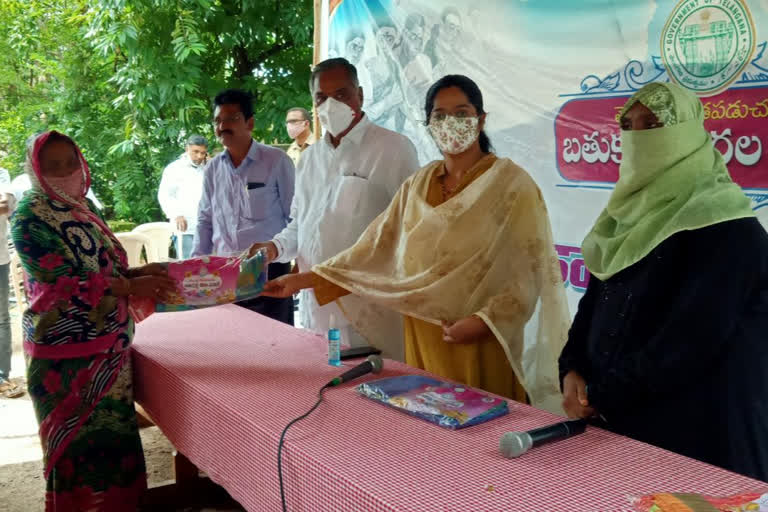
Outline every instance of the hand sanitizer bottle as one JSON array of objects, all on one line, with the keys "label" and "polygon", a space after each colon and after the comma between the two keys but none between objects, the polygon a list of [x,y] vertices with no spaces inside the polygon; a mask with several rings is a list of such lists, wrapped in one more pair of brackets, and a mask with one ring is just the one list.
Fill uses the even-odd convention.
[{"label": "hand sanitizer bottle", "polygon": [[341,366],[340,354],[341,338],[339,329],[336,326],[335,316],[331,313],[328,334],[328,364],[334,366]]}]

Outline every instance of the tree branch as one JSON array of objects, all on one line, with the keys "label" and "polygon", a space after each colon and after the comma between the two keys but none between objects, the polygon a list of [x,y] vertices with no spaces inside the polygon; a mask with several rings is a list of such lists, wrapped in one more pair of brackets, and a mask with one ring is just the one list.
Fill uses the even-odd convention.
[{"label": "tree branch", "polygon": [[235,74],[241,81],[252,74],[254,70],[258,69],[266,60],[280,52],[286,50],[293,48],[296,44],[292,41],[284,41],[275,44],[260,53],[254,58],[249,57],[247,48],[243,45],[237,46],[235,50]]},{"label": "tree branch", "polygon": [[[276,41],[272,46],[262,51],[252,59],[249,55],[247,47],[243,44],[236,47],[235,52],[235,76],[243,82],[247,76],[252,76],[254,70],[259,68],[270,58],[282,51],[288,50],[295,47],[295,42],[291,40],[281,40],[279,26],[275,30],[274,34]],[[280,0],[276,0],[275,5],[276,14],[279,16],[280,8]]]},{"label": "tree branch", "polygon": [[258,55],[254,61],[254,69],[263,63],[268,59],[279,52],[293,48],[296,44],[292,41],[282,41],[284,42],[277,43],[268,49],[263,51]]},{"label": "tree branch", "polygon": [[247,48],[242,44],[235,47],[234,52],[235,66],[234,73],[237,78],[242,81],[253,72],[254,66],[248,54]]}]

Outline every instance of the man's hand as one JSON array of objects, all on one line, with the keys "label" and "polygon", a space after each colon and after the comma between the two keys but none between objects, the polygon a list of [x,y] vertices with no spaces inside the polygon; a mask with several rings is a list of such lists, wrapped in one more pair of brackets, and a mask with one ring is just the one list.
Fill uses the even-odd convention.
[{"label": "man's hand", "polygon": [[261,296],[277,298],[287,298],[291,297],[299,291],[303,289],[312,287],[312,273],[298,273],[296,274],[287,274],[266,283]]},{"label": "man's hand", "polygon": [[255,243],[249,248],[248,253],[249,258],[253,257],[259,249],[266,249],[266,263],[268,264],[276,260],[278,255],[277,248],[273,242],[264,242],[260,243]]},{"label": "man's hand", "polygon": [[177,230],[181,232],[186,232],[188,225],[187,220],[182,216],[178,216],[175,220]]},{"label": "man's hand", "polygon": [[453,324],[443,322],[443,340],[448,343],[473,343],[488,335],[491,331],[483,320],[476,316],[471,316],[460,320]]},{"label": "man's hand", "polygon": [[588,418],[594,416],[596,412],[595,409],[589,406],[586,389],[586,382],[580,374],[574,371],[570,371],[565,377],[563,381],[563,392],[564,398],[563,403],[563,407],[566,413],[569,418]]}]

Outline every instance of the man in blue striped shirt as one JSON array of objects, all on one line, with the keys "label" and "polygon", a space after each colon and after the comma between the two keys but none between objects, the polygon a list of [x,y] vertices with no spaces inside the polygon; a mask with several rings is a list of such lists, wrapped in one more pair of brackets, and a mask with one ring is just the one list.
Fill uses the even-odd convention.
[{"label": "man in blue striped shirt", "polygon": [[[216,136],[226,150],[210,160],[204,171],[203,191],[198,210],[198,221],[192,256],[199,256],[211,254],[221,256],[237,255],[248,249],[253,242],[270,239],[285,228],[290,219],[290,208],[293,197],[295,172],[293,163],[283,151],[256,142],[252,137],[254,122],[252,96],[246,91],[231,89],[218,93],[214,100],[214,125]],[[247,308],[293,326],[293,299],[277,299],[259,297],[238,304]],[[269,280],[290,272],[290,263],[273,263],[268,266]]]}]

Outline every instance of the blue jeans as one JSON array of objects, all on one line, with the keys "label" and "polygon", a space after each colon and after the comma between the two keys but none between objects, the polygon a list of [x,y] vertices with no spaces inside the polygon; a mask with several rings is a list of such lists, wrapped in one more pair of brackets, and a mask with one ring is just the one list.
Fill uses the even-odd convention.
[{"label": "blue jeans", "polygon": [[189,234],[185,233],[177,236],[177,242],[176,246],[177,250],[177,259],[188,259],[193,251],[194,234]]},{"label": "blue jeans", "polygon": [[12,344],[9,308],[9,264],[0,265],[0,381],[9,379],[11,362]]}]

